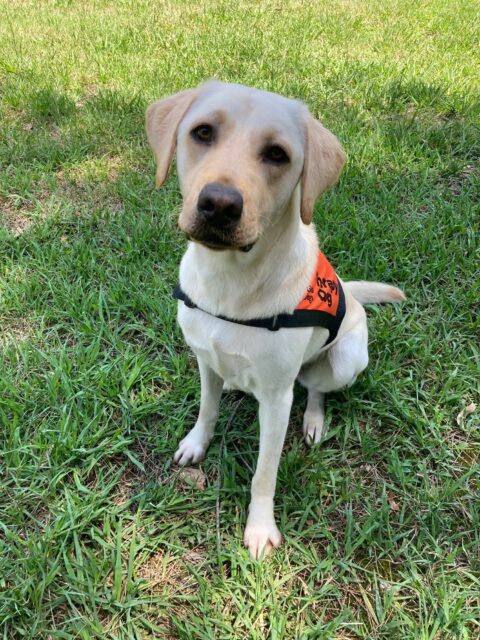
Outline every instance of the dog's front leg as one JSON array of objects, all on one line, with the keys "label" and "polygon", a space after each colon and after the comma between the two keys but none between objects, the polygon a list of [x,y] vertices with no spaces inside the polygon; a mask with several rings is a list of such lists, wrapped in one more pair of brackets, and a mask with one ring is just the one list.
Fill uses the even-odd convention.
[{"label": "dog's front leg", "polygon": [[278,467],[288,425],[293,396],[293,385],[288,390],[281,394],[276,394],[272,397],[259,398],[260,444],[256,470],[252,482],[250,507],[244,538],[244,542],[253,557],[257,560],[263,552],[265,557],[272,548],[280,545],[282,538],[274,520],[274,497]]},{"label": "dog's front leg", "polygon": [[199,415],[195,425],[188,434],[180,443],[177,451],[174,456],[174,461],[182,466],[190,464],[194,464],[202,460],[209,445],[214,433],[214,429],[218,416],[220,399],[222,391],[223,381],[204,361],[201,357],[197,356],[201,381],[201,395]]}]

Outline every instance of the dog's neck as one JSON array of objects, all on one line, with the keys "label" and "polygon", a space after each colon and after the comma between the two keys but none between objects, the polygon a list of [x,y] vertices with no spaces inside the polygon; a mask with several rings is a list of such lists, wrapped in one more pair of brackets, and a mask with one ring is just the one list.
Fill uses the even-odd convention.
[{"label": "dog's neck", "polygon": [[180,266],[180,283],[182,288],[198,307],[213,314],[241,320],[292,312],[302,297],[310,280],[317,259],[318,243],[313,225],[307,226],[302,223],[300,217],[300,196],[298,188],[283,212],[260,238],[250,252],[232,251],[214,251],[191,241]]}]

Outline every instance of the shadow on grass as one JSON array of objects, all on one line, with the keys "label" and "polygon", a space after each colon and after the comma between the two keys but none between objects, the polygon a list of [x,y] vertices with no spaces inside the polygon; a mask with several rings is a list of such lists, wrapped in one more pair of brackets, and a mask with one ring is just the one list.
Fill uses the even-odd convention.
[{"label": "shadow on grass", "polygon": [[[407,147],[428,158],[431,153],[458,155],[466,162],[479,159],[480,146],[475,118],[480,111],[480,102],[462,96],[446,93],[444,89],[421,82],[404,82],[396,79],[387,86],[371,84],[361,104],[356,104],[346,97],[335,97],[323,104],[328,126],[337,133],[343,129],[378,131],[390,150]],[[82,141],[83,158],[102,154],[118,145],[123,147],[135,141],[146,141],[144,130],[144,114],[147,103],[141,95],[123,95],[117,91],[93,88],[77,99],[48,87],[23,95],[22,102],[23,118],[32,125],[30,139],[33,143],[30,160],[44,160],[45,153],[35,154],[41,150],[42,134],[50,127],[69,127],[57,145],[64,152],[58,155],[58,162],[78,162],[78,142]],[[371,71],[359,67],[356,84],[364,82],[362,75],[371,79]],[[355,157],[351,157],[350,162],[352,170],[356,170]],[[345,136],[343,141],[347,147],[351,141]],[[311,104],[312,111],[316,112],[315,105]]]},{"label": "shadow on grass", "polygon": [[[30,256],[33,271],[40,252],[50,252],[61,269],[50,278],[61,283],[67,301],[69,288],[81,272],[83,284],[93,295],[84,312],[97,316],[96,298],[103,286],[114,293],[106,298],[110,313],[118,312],[132,325],[132,340],[138,339],[138,320],[142,305],[147,305],[141,282],[146,281],[145,290],[168,296],[167,313],[160,316],[173,322],[175,304],[168,294],[176,279],[177,265],[184,245],[174,230],[174,219],[166,216],[180,204],[176,178],[172,176],[159,194],[153,190],[153,164],[144,133],[145,100],[139,95],[127,96],[111,90],[92,90],[77,100],[47,87],[24,96],[22,123],[16,125],[19,146],[11,146],[4,161],[18,171],[30,171],[35,164],[37,173],[55,173],[58,188],[61,181],[69,187],[59,192],[64,201],[71,200],[72,209],[32,228],[25,236],[9,241],[11,258],[24,262]],[[428,84],[393,81],[388,87],[372,86],[362,105],[343,101],[331,104],[329,125],[351,149],[349,162],[340,185],[317,205],[318,230],[335,229],[326,239],[328,248],[348,277],[389,280],[407,288],[410,298],[428,311],[427,297],[418,285],[426,272],[433,286],[445,274],[445,259],[437,269],[425,255],[435,242],[447,243],[450,235],[456,239],[462,228],[450,221],[450,214],[439,215],[430,195],[435,192],[449,209],[475,174],[461,174],[463,166],[478,163],[479,137],[472,117],[479,105]],[[48,320],[53,297],[27,281],[24,293],[27,307],[32,301]],[[471,265],[459,254],[456,269],[464,279]],[[449,190],[449,177],[461,175],[460,193]],[[99,170],[96,163],[107,163],[117,156],[121,159],[114,169]],[[376,396],[373,382],[362,382],[359,390]],[[385,324],[375,316],[372,323],[385,339]],[[463,291],[457,290],[450,307],[462,305]],[[415,209],[415,224],[401,215],[410,207]],[[364,144],[370,147],[367,164],[358,152]],[[152,322],[158,306],[148,305],[147,322]],[[54,307],[58,314],[61,297],[56,295]],[[446,181],[446,190],[437,190],[442,180]],[[137,294],[129,296],[133,281]],[[392,310],[384,315],[395,322]]]}]

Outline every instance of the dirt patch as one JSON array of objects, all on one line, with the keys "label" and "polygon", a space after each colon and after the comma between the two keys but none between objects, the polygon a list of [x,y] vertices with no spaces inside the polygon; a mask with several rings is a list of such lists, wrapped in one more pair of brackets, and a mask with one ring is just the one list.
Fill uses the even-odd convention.
[{"label": "dirt patch", "polygon": [[157,595],[166,593],[170,595],[178,593],[183,595],[196,592],[198,585],[195,575],[192,575],[188,569],[188,564],[197,568],[205,563],[205,557],[202,549],[198,548],[194,550],[188,550],[182,558],[175,557],[171,555],[166,551],[160,550],[143,561],[137,569],[136,573],[136,577],[146,581],[146,590]]},{"label": "dirt patch", "polygon": [[10,233],[16,237],[18,237],[28,229],[32,223],[32,219],[28,215],[30,208],[27,204],[16,206],[8,200],[2,199],[0,202],[0,219]]},{"label": "dirt patch", "polygon": [[25,318],[2,318],[0,315],[0,325],[1,329],[0,334],[0,345],[4,345],[10,343],[17,343],[25,341],[31,335],[32,327],[30,322]]},{"label": "dirt patch", "polygon": [[448,188],[451,193],[456,196],[461,194],[466,183],[471,176],[480,177],[480,167],[473,165],[466,165],[459,173],[452,177],[448,184]]},{"label": "dirt patch", "polygon": [[118,507],[124,505],[132,498],[137,488],[145,483],[144,475],[138,468],[133,465],[131,465],[126,468],[115,487],[115,491],[111,496],[111,502]]}]

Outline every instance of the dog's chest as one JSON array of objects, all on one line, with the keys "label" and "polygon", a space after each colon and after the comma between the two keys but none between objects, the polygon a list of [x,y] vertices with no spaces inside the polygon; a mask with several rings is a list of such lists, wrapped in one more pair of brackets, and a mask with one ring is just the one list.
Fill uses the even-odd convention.
[{"label": "dog's chest", "polygon": [[187,343],[197,356],[203,359],[206,364],[231,386],[255,394],[256,382],[256,373],[254,363],[255,359],[251,352],[252,348],[246,348],[239,339],[238,331],[234,333],[228,323],[211,316],[201,311],[187,308],[180,302],[178,312],[178,320]]},{"label": "dog's chest", "polygon": [[285,385],[286,380],[294,380],[300,367],[303,353],[309,336],[309,330],[301,329],[290,329],[288,335],[283,331],[273,332],[263,329],[253,328],[222,320],[196,309],[190,309],[180,302],[178,308],[178,320],[187,343],[198,356],[226,382],[232,387],[258,396]]}]

